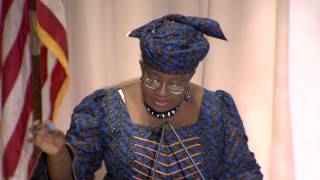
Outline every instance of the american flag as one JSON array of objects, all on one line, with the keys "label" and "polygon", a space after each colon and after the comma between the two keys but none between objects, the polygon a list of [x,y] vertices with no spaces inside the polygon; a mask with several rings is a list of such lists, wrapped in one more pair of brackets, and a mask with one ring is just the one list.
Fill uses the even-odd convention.
[{"label": "american flag", "polygon": [[[0,179],[27,179],[32,175],[37,157],[35,157],[34,146],[26,141],[27,137],[27,131],[33,120],[32,94],[31,67],[31,55],[30,34],[31,30],[29,10],[30,0],[1,0],[0,4],[0,56],[1,60],[0,73],[0,110],[0,133],[1,137],[0,146],[1,159],[0,172]],[[58,109],[69,82],[68,56],[64,5],[62,0],[34,0],[36,4],[37,24],[35,28],[41,42],[40,53],[41,71],[42,120],[54,120]]]}]

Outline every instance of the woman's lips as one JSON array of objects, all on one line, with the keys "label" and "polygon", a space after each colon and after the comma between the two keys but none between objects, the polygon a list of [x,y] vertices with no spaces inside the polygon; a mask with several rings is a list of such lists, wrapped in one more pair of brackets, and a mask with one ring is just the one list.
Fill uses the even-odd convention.
[{"label": "woman's lips", "polygon": [[155,98],[153,98],[153,102],[156,106],[161,107],[163,107],[167,105],[168,103],[168,101]]}]

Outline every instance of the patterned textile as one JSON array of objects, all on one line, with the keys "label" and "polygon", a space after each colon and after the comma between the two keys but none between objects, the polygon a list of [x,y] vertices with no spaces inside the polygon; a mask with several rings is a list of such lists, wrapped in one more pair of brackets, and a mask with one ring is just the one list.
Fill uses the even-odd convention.
[{"label": "patterned textile", "polygon": [[[74,171],[77,179],[93,179],[95,171],[100,167],[103,160],[108,171],[104,179],[149,179],[152,177],[157,151],[157,143],[159,142],[161,133],[158,128],[152,128],[132,123],[125,104],[117,90],[118,89],[103,89],[95,92],[84,99],[75,109],[72,118],[71,126],[67,133],[67,140],[72,146],[76,156],[73,165]],[[221,180],[232,179],[259,180],[263,178],[259,166],[256,162],[253,153],[250,152],[247,145],[248,140],[246,135],[240,118],[232,98],[229,94],[223,91],[212,92],[205,89],[203,96],[199,119],[195,124],[175,129],[184,143],[190,154],[206,179],[217,179]],[[167,130],[164,136],[164,142],[159,151],[158,162],[157,168],[155,174],[155,179],[195,179],[200,177],[195,168],[172,131]]]},{"label": "patterned textile", "polygon": [[209,49],[209,44],[207,40],[203,35],[203,33],[210,36],[225,40],[226,39],[218,23],[214,20],[206,18],[179,15],[177,14],[171,14],[159,19],[154,20],[141,27],[134,30],[128,35],[131,37],[136,37],[140,39],[140,44],[143,60],[149,65],[159,71],[170,74],[179,74],[192,73],[196,68],[198,64],[206,55]]}]

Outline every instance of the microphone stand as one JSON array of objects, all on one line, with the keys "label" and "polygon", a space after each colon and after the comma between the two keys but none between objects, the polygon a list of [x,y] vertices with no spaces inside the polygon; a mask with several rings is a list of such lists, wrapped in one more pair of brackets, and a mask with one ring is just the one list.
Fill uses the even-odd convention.
[{"label": "microphone stand", "polygon": [[157,151],[155,164],[153,170],[152,180],[154,180],[154,179],[156,172],[157,167],[159,158],[160,149],[164,139],[165,128],[163,124],[162,127],[160,142],[158,143],[158,147]]},{"label": "microphone stand", "polygon": [[170,123],[168,121],[168,124],[172,131],[173,131],[179,142],[188,156],[192,163],[196,169],[201,178],[201,179],[205,180],[205,178],[201,172],[197,165],[194,161],[187,149],[180,138],[178,134]]},{"label": "microphone stand", "polygon": [[173,126],[167,121],[163,124],[162,129],[160,141],[158,145],[158,147],[156,157],[156,161],[153,170],[152,180],[153,180],[155,176],[156,170],[158,164],[158,160],[161,146],[163,142],[164,136],[166,129],[168,125],[173,132],[176,137],[183,148],[187,155],[191,161],[194,167],[196,168],[197,172],[200,176],[202,180],[205,180],[205,178],[201,172],[197,165],[193,159],[185,146],[180,138],[178,134],[175,130]]}]

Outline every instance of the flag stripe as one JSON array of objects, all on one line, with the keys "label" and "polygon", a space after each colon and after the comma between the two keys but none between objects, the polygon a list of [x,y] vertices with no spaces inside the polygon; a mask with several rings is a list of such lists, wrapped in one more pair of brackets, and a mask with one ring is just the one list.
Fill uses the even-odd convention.
[{"label": "flag stripe", "polygon": [[[50,96],[50,100],[52,107],[56,107],[55,106],[59,92],[60,91],[62,87],[64,82],[65,82],[66,76],[65,72],[61,64],[57,63],[53,70],[53,74],[56,74],[56,76],[51,76],[51,83]],[[55,118],[55,115],[53,110],[50,116],[50,120],[51,119]]]},{"label": "flag stripe", "polygon": [[5,127],[2,131],[2,142],[4,148],[7,144],[12,134],[13,133],[24,105],[24,99],[27,89],[26,89],[29,78],[31,75],[31,66],[30,53],[29,49],[28,49],[30,41],[28,37],[24,50],[24,57],[22,67],[18,77],[12,90],[6,102],[2,108],[3,113],[2,116],[2,126]]},{"label": "flag stripe", "polygon": [[[10,168],[12,165],[12,169],[16,169],[14,168],[17,167],[18,163],[21,164],[21,168],[16,168],[18,170],[22,172],[16,172],[17,174],[18,175],[14,177],[18,177],[22,175],[22,174],[26,176],[30,175],[29,173],[33,170],[31,167],[27,167],[29,163],[24,163],[29,161],[34,163],[34,159],[30,159],[31,157],[32,151],[30,154],[24,151],[28,151],[30,144],[28,143],[24,140],[27,127],[28,120],[30,116],[30,112],[32,108],[32,93],[31,86],[32,88],[31,80],[30,78],[28,85],[26,99],[24,107],[22,111],[22,116],[19,118],[18,125],[12,133],[14,137],[11,137],[9,142],[14,142],[14,144],[12,145],[8,144],[6,149],[13,149],[22,150],[19,152],[14,152],[18,154],[18,155],[23,154],[27,155],[25,157],[21,157],[17,156],[8,160],[8,162],[3,162],[9,164],[8,166],[9,170],[4,169],[6,170],[4,171],[8,171],[10,177],[14,171]],[[13,157],[12,151],[7,151],[9,152],[8,154],[6,150],[4,156],[7,157]],[[42,73],[43,71],[46,75],[46,63],[42,63]],[[41,86],[43,87],[45,81],[42,81]],[[43,50],[42,52],[47,50],[45,49],[47,48],[42,48]],[[45,60],[41,62],[46,62],[46,59],[42,59]],[[22,170],[25,168],[26,171]],[[47,54],[43,54],[44,56]],[[26,159],[22,158],[27,158],[27,161]],[[31,79],[31,74],[30,77]]]},{"label": "flag stripe", "polygon": [[14,0],[3,0],[2,5],[2,12],[1,10],[2,14],[2,17],[5,17],[8,12],[9,9],[13,1]]},{"label": "flag stripe", "polygon": [[48,65],[48,58],[47,60],[48,53],[47,48],[46,48],[43,46],[42,46],[40,51],[40,55],[41,71],[41,85],[44,85],[46,82],[48,75],[47,67]]},{"label": "flag stripe", "polygon": [[66,20],[65,11],[61,11],[61,9],[64,9],[64,2],[60,0],[58,1],[42,0],[40,0],[43,5],[44,6],[48,8],[54,15],[57,19],[63,26],[65,30],[66,28]]},{"label": "flag stripe", "polygon": [[1,58],[0,64],[1,62],[0,67],[0,77],[2,73],[2,60],[3,58],[2,59],[3,47],[3,43],[1,42],[5,42],[3,40],[3,35],[4,23],[3,23],[6,16],[8,12],[8,10],[12,2],[12,0],[3,0],[1,5],[0,24],[0,60]]},{"label": "flag stripe", "polygon": [[25,10],[25,6],[29,6],[28,5],[25,1],[27,0],[16,0],[12,2],[12,3],[9,10],[3,18],[3,29],[2,36],[3,40],[2,47],[2,52],[3,52],[1,56],[2,60],[6,57],[8,56],[9,52],[14,44],[21,28],[24,25],[22,21]]},{"label": "flag stripe", "polygon": [[50,89],[52,85],[50,77],[52,77],[54,73],[52,73],[54,67],[57,62],[55,57],[49,52],[47,52],[46,57],[42,57],[46,59],[44,59],[47,63],[46,67],[47,69],[48,76],[50,79],[47,79],[46,82],[42,88],[42,98],[43,102],[48,102],[42,104],[43,109],[42,114],[43,119],[51,119],[52,109],[53,107],[50,100]]},{"label": "flag stripe", "polygon": [[22,148],[24,142],[24,138],[26,133],[27,122],[30,114],[32,110],[32,87],[31,78],[29,78],[26,95],[25,96],[25,100],[23,108],[16,127],[5,149],[4,153],[4,157],[3,161],[4,165],[4,176],[6,179],[12,176],[14,176],[13,175],[15,171],[21,154]]},{"label": "flag stripe", "polygon": [[[0,75],[1,81],[0,114],[1,118],[0,122],[1,132],[1,145],[0,150],[2,162],[0,166],[0,179],[27,179],[31,176],[36,164],[37,160],[34,154],[34,145],[26,142],[26,134],[27,130],[32,124],[33,115],[32,98],[32,86],[31,73],[32,69],[31,65],[32,61],[30,53],[31,49],[30,44],[29,6],[30,0],[3,0],[1,5],[0,24],[0,46],[1,70]],[[55,114],[60,103],[69,81],[67,42],[65,27],[63,3],[61,0],[35,0],[37,9],[38,19],[35,28],[41,42],[40,56],[41,74],[41,88],[43,120],[48,120],[50,117],[55,118]]]},{"label": "flag stripe", "polygon": [[37,157],[36,157],[37,155],[35,151],[31,154],[31,157],[28,164],[28,170],[27,168],[28,173],[27,176],[29,180],[30,178],[31,177],[34,170],[34,168],[37,162]]},{"label": "flag stripe", "polygon": [[[65,30],[63,26],[51,11],[40,1],[37,4],[37,9],[38,19],[39,23],[42,27],[59,45],[62,49],[65,54],[65,56],[68,56],[67,51],[68,53],[67,45],[67,41],[66,34]],[[50,21],[46,20],[49,19],[50,19]]]},{"label": "flag stripe", "polygon": [[[32,157],[33,151],[34,151],[34,147],[33,144],[29,143],[27,140],[28,135],[27,134],[24,138],[24,142],[21,153],[15,172],[13,176],[16,179],[28,179],[25,177],[29,177],[28,175],[29,171],[28,166]],[[33,116],[32,112],[31,112],[27,121],[28,123],[27,127],[30,127],[32,123],[33,119],[32,120]]]},{"label": "flag stripe", "polygon": [[20,50],[24,48],[24,44],[25,46],[27,36],[29,32],[29,24],[28,7],[26,2],[25,4],[24,13],[24,17],[22,21],[23,22],[20,28],[20,30],[16,40],[8,56],[5,60],[2,69],[3,67],[2,96],[2,107],[6,101],[7,97],[8,98],[9,94],[12,89],[21,67],[22,61],[23,51]]},{"label": "flag stripe", "polygon": [[[2,138],[2,146],[9,151],[17,152],[15,148],[11,149],[8,145],[17,128],[23,109],[25,102],[24,96],[28,93],[26,88],[31,75],[30,51],[28,50],[29,40],[27,40],[26,46],[24,50],[25,52],[24,58],[21,70],[18,77],[17,81],[8,99],[8,100],[3,108],[3,119],[2,123],[3,127]],[[2,167],[8,168],[13,166],[4,161],[2,161]],[[4,160],[3,157],[8,157],[7,153],[2,156],[2,160]],[[20,154],[14,154],[15,157]],[[6,151],[2,148],[3,153]],[[18,141],[15,145],[19,145]],[[14,135],[19,135],[18,133]],[[3,169],[3,171],[8,171]]]}]

